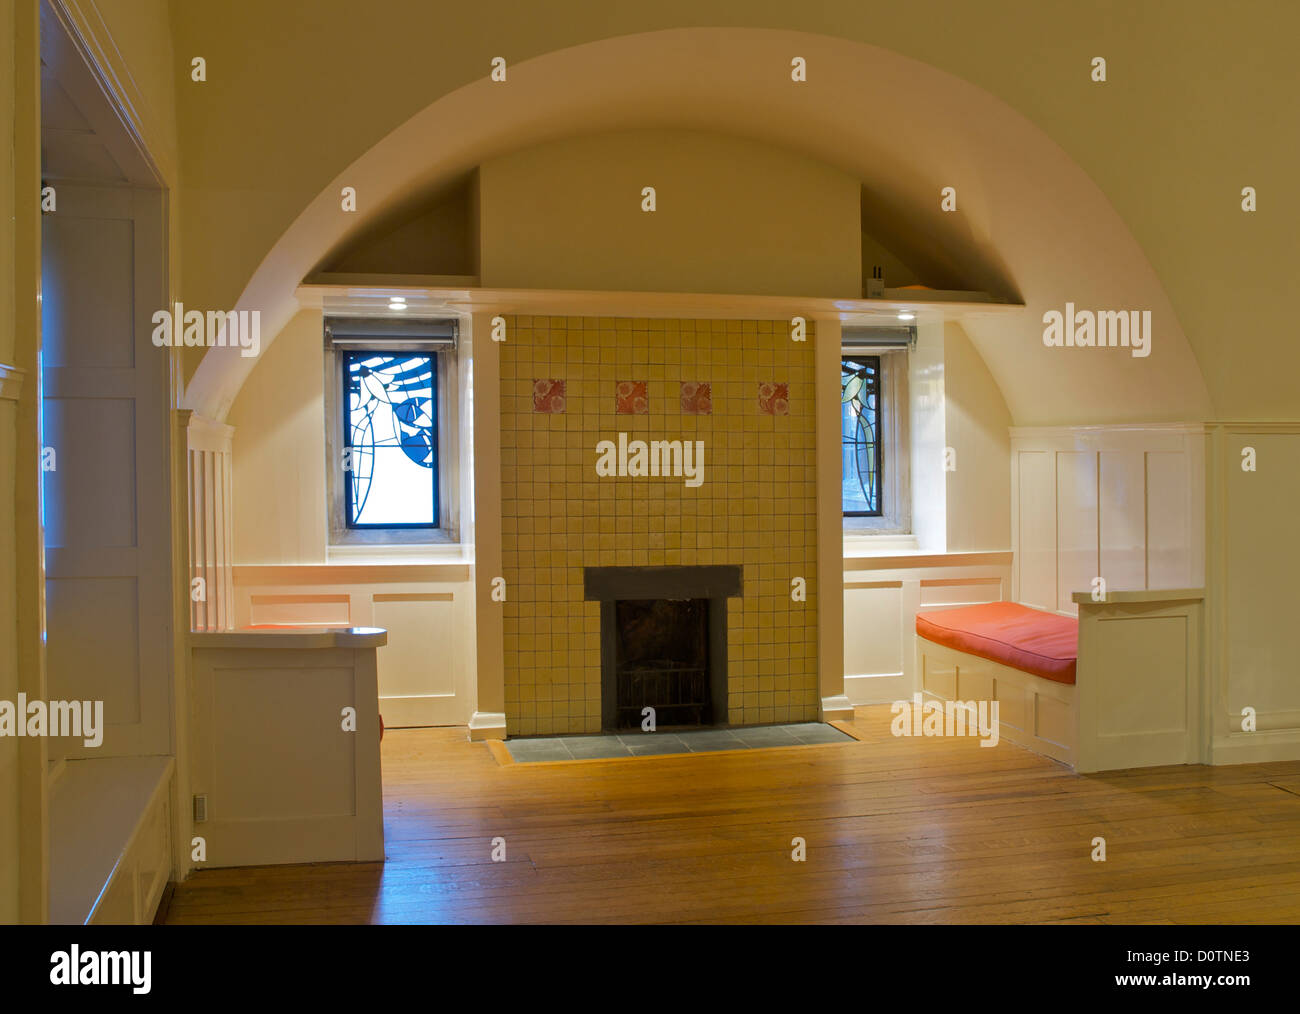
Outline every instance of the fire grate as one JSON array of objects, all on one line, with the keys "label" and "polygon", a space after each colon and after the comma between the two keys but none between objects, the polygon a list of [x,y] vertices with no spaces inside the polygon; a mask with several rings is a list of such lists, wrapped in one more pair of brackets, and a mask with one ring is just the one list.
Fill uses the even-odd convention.
[{"label": "fire grate", "polygon": [[682,667],[667,663],[650,664],[639,663],[618,668],[617,728],[629,728],[641,725],[644,707],[655,708],[656,724],[666,726],[711,724],[710,688],[707,669],[700,667]]}]

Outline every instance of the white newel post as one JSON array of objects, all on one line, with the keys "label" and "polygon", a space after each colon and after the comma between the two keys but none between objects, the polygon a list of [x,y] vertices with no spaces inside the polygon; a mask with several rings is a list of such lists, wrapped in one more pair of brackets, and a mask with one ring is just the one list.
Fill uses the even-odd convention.
[{"label": "white newel post", "polygon": [[[195,631],[222,631],[234,628],[234,604],[232,570],[232,448],[234,428],[191,412],[183,422],[187,440],[190,546],[191,629]],[[203,580],[196,586],[195,578]]]}]

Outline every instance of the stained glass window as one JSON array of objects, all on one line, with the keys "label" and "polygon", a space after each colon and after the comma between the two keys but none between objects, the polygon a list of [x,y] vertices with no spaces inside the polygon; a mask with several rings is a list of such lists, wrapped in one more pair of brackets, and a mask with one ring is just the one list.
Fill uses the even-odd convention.
[{"label": "stained glass window", "polygon": [[881,515],[880,364],[880,356],[855,356],[841,360],[842,470],[842,502],[844,516],[877,516]]},{"label": "stained glass window", "polygon": [[368,351],[346,351],[343,374],[345,404],[343,465],[348,528],[438,527],[439,520],[436,417],[436,359],[432,354]]}]

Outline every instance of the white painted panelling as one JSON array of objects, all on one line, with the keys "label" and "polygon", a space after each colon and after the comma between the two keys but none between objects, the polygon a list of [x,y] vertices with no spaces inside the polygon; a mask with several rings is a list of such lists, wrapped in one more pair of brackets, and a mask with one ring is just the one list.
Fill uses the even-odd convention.
[{"label": "white painted panelling", "polygon": [[1025,604],[1054,611],[1056,600],[1057,545],[1055,501],[1056,497],[1055,454],[1047,451],[1018,451],[1013,454],[1013,484],[1019,477],[1019,488],[1012,491],[1017,517],[1013,530],[1016,569],[1018,577],[1017,600]]},{"label": "white painted panelling", "polygon": [[1146,487],[1145,454],[1139,450],[1101,451],[1099,455],[1099,496],[1100,573],[1111,590],[1138,590],[1147,588],[1146,541]]},{"label": "white painted panelling", "polygon": [[1193,561],[1187,552],[1192,530],[1192,510],[1184,491],[1189,487],[1188,456],[1178,452],[1148,451],[1145,455],[1147,502],[1146,542],[1147,546],[1147,581],[1150,588],[1192,587],[1198,583],[1193,574]]},{"label": "white painted panelling", "polygon": [[459,663],[455,654],[445,650],[458,636],[455,598],[451,593],[400,593],[374,595],[374,623],[398,634],[396,643],[390,633],[390,649],[379,654],[379,681],[381,704],[387,698],[450,697],[456,694]]},{"label": "white painted panelling", "polygon": [[1015,600],[1039,608],[1075,615],[1071,594],[1091,590],[1093,577],[1105,577],[1108,591],[1200,587],[1204,582],[1205,520],[1205,433],[1203,425],[1154,425],[1149,426],[1077,427],[1012,429],[1013,537],[1015,541]]},{"label": "white painted panelling", "polygon": [[[207,843],[206,865],[217,867],[313,862],[382,860],[384,852],[375,652],[384,648],[300,648],[275,634],[265,634],[269,647],[196,647],[193,653],[194,711],[191,791],[208,796],[207,820],[194,826]],[[344,728],[342,717],[346,708],[353,708],[354,729]]]},{"label": "white painted panelling", "polygon": [[1057,578],[1056,595],[1053,607],[1056,611],[1072,613],[1078,612],[1069,598],[1075,590],[1088,590],[1099,573],[1097,492],[1098,488],[1096,453],[1057,452],[1056,510],[1057,516]]},{"label": "white painted panelling", "polygon": [[48,578],[47,585],[48,668],[53,672],[75,676],[51,691],[51,699],[104,701],[105,736],[116,727],[133,727],[141,721],[143,692],[140,667],[137,578],[131,577],[95,577],[91,578]]},{"label": "white painted panelling", "polygon": [[915,619],[918,610],[1004,600],[1009,597],[1011,582],[1011,552],[879,555],[846,558],[844,580],[845,693],[854,706],[891,702],[908,698],[920,687],[916,648]]},{"label": "white painted panelling", "polygon": [[845,585],[845,673],[853,675],[892,673],[901,672],[903,668],[903,645],[899,635],[901,583],[864,586]]},{"label": "white painted panelling", "polygon": [[942,580],[920,580],[920,605],[924,607],[965,605],[1001,601],[1007,596],[1003,581],[996,577],[982,577],[978,578]]},{"label": "white painted panelling", "polygon": [[[1300,421],[1217,424],[1213,429],[1211,520],[1207,686],[1205,701],[1213,736],[1212,763],[1293,761],[1300,757],[1300,682],[1297,678],[1294,647],[1296,574],[1300,569],[1300,539],[1296,538],[1296,498],[1300,483]],[[1253,448],[1255,471],[1242,470],[1244,449]],[[1254,732],[1243,728],[1243,708],[1254,710]]]},{"label": "white painted panelling", "polygon": [[1203,604],[1200,589],[1192,589],[1167,601],[1141,593],[1137,602],[1120,598],[1097,604],[1085,599],[1079,610],[1079,660],[1077,673],[1079,746],[1077,770],[1086,772],[1201,762],[1205,755],[1201,722],[1201,657]]},{"label": "white painted panelling", "polygon": [[314,594],[300,593],[283,595],[254,595],[250,597],[250,620],[252,626],[271,625],[298,626],[351,626],[350,596],[343,594]]},{"label": "white painted panelling", "polygon": [[152,345],[152,313],[166,304],[164,211],[158,192],[60,184],[58,214],[42,218],[43,364],[45,443],[55,451],[54,469],[44,472],[46,615],[48,634],[48,694],[51,699],[103,701],[105,732],[101,747],[87,747],[76,739],[50,739],[49,758],[165,754],[171,749],[172,615],[170,484],[167,353]]},{"label": "white painted panelling", "polygon": [[[357,734],[342,728],[341,714],[344,707],[358,708],[353,685],[354,673],[351,666],[322,664],[310,667],[226,666],[219,670],[203,703],[209,707],[213,745],[227,747],[213,751],[209,790],[209,817],[226,821],[264,821],[309,817],[355,816],[356,786],[353,742]],[[312,744],[317,749],[303,750],[304,744]]]},{"label": "white painted panelling", "polygon": [[388,630],[388,642],[377,654],[380,707],[386,727],[467,725],[477,703],[474,679],[474,587],[466,565],[387,565],[255,566],[234,568],[236,626],[271,624],[291,626],[378,626]]},{"label": "white painted panelling", "polygon": [[[217,631],[231,629],[234,624],[232,565],[232,427],[212,422],[192,413],[183,413],[184,438],[187,448],[190,530],[191,628],[196,631]],[[195,579],[202,579],[201,594],[196,594]]]}]

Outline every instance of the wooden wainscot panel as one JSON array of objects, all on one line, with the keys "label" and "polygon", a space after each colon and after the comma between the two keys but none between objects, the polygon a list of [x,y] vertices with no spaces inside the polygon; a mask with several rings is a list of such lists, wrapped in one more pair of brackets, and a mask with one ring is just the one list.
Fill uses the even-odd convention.
[{"label": "wooden wainscot panel", "polygon": [[957,667],[937,660],[928,651],[923,657],[922,683],[923,689],[946,700],[955,699],[957,680]]},{"label": "wooden wainscot panel", "polygon": [[1001,725],[1023,733],[1028,733],[1031,726],[1029,719],[1030,713],[1026,701],[1026,692],[1022,683],[1014,678],[1000,675],[994,678],[993,699],[999,701],[999,721]]},{"label": "wooden wainscot panel", "polygon": [[965,701],[990,701],[994,699],[994,679],[989,665],[980,665],[981,659],[973,659],[972,664],[958,665],[956,686],[958,699]]},{"label": "wooden wainscot panel", "polygon": [[195,831],[206,839],[206,866],[234,866],[335,861],[370,861],[383,859],[382,788],[380,781],[376,650],[387,638],[383,630],[356,627],[349,631],[251,632],[194,635],[195,714],[193,792],[208,796],[207,818]]},{"label": "wooden wainscot panel", "polygon": [[1063,747],[1068,747],[1073,738],[1075,717],[1072,708],[1063,701],[1042,693],[1034,693],[1035,717],[1035,733],[1039,738]]},{"label": "wooden wainscot panel", "polygon": [[350,595],[344,594],[300,594],[254,594],[250,596],[250,621],[252,625],[301,626],[348,626],[352,623]]},{"label": "wooden wainscot panel", "polygon": [[1079,592],[1073,596],[1080,609],[1078,685],[1080,693],[1079,731],[1081,772],[1190,763],[1199,761],[1202,739],[1200,705],[1201,687],[1202,590],[1196,588],[1165,591],[1112,592],[1105,602],[1092,602],[1089,595]]}]

